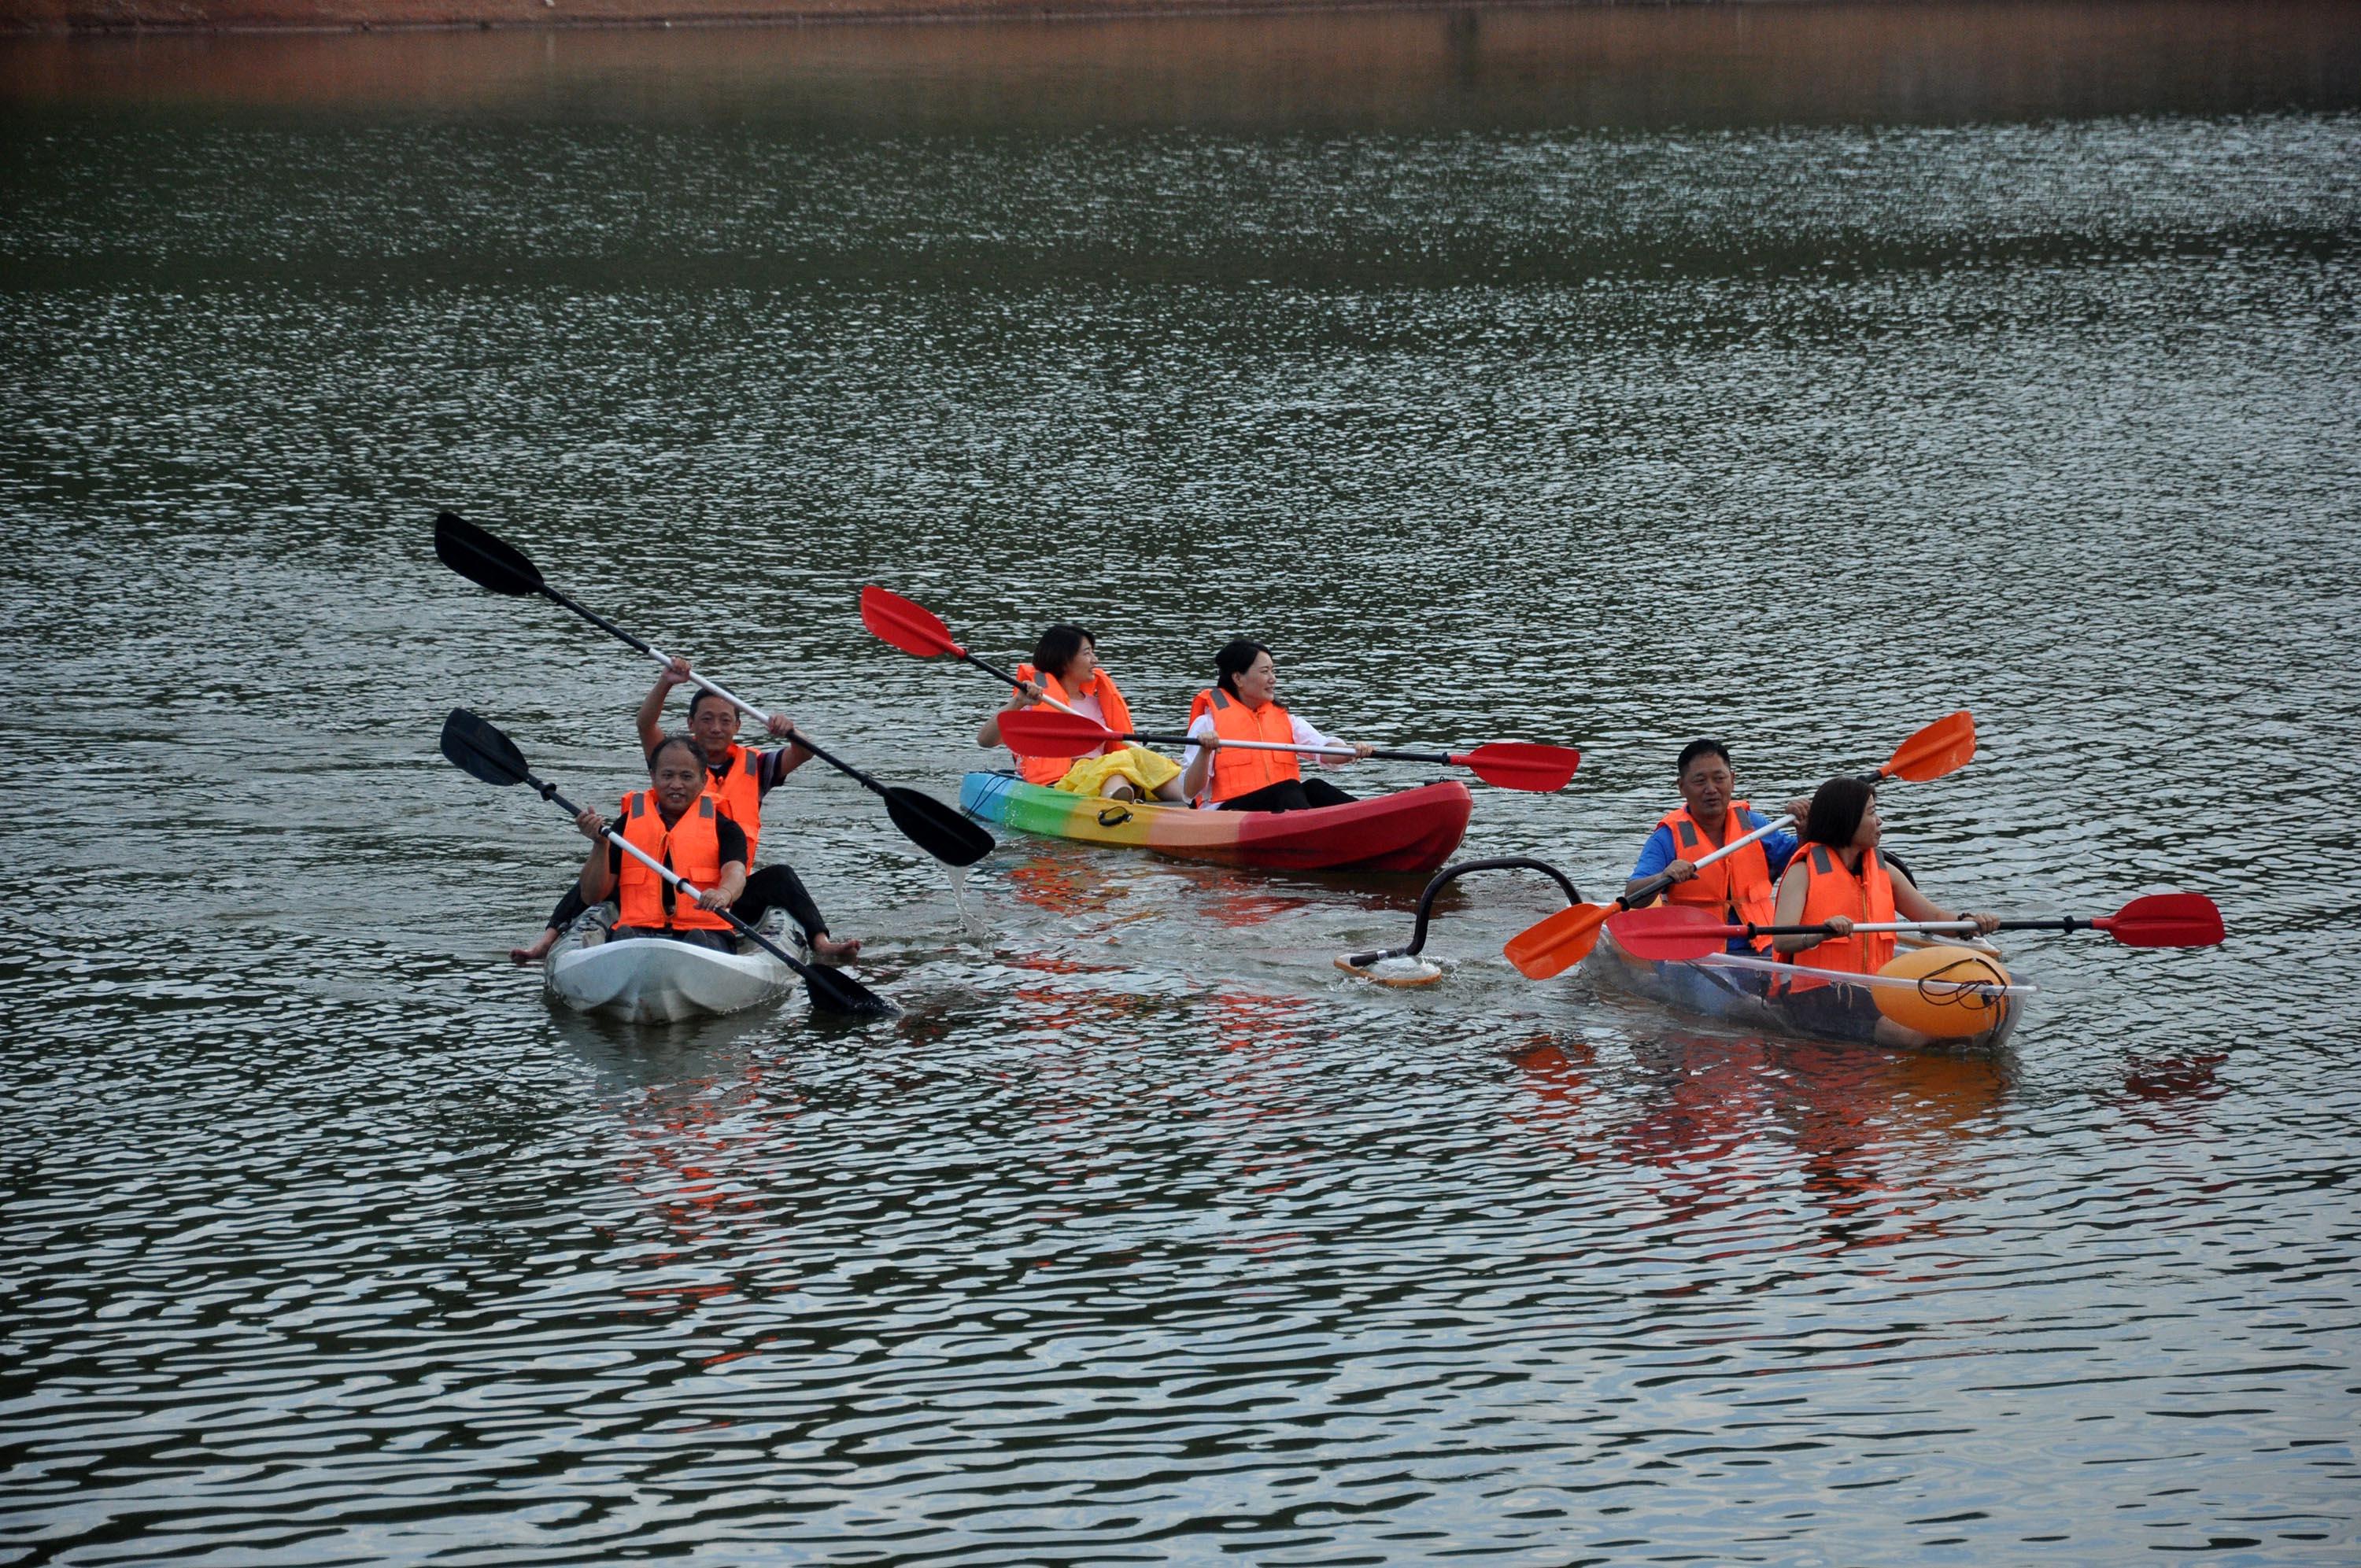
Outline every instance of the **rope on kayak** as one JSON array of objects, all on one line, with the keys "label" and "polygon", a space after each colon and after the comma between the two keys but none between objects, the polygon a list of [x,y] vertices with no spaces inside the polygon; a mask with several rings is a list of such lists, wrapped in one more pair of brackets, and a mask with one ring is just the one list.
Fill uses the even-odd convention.
[{"label": "rope on kayak", "polygon": [[1422,890],[1417,906],[1411,940],[1400,947],[1359,954],[1338,955],[1334,967],[1386,985],[1415,986],[1433,983],[1443,977],[1442,968],[1418,957],[1426,941],[1435,900],[1444,887],[1459,878],[1477,872],[1504,870],[1538,870],[1557,883],[1572,905],[1584,902],[1573,880],[1554,866],[1532,857],[1512,856],[1466,861],[1443,868]]},{"label": "rope on kayak", "polygon": [[[1965,957],[1917,978],[1916,994],[1931,1006],[1956,1006],[1990,1013],[2004,1003],[2004,993],[1993,981],[1990,966],[1979,958]],[[1973,978],[1955,978],[1961,971]]]}]

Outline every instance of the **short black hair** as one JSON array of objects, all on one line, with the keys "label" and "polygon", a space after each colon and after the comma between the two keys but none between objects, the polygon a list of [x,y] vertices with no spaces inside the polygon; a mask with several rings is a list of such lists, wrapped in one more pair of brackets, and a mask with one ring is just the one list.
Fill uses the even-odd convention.
[{"label": "short black hair", "polygon": [[1240,637],[1228,641],[1216,652],[1215,664],[1220,687],[1233,696],[1238,696],[1235,678],[1250,669],[1259,656],[1269,654],[1271,650],[1260,642]]},{"label": "short black hair", "polygon": [[675,733],[663,736],[647,753],[647,765],[652,775],[654,772],[658,759],[668,748],[684,747],[691,752],[701,771],[709,770],[710,762],[708,755],[698,742],[686,734]]},{"label": "short black hair", "polygon": [[[708,698],[728,702],[731,700],[708,688],[699,686],[692,696],[688,708],[688,714],[693,719],[700,704]],[[731,702],[734,710],[737,706]]]},{"label": "short black hair", "polygon": [[1096,637],[1088,628],[1059,622],[1049,627],[1041,634],[1033,652],[1032,662],[1038,675],[1061,678],[1086,643],[1095,648]]},{"label": "short black hair", "polygon": [[1732,765],[1730,752],[1724,742],[1705,737],[1691,741],[1679,754],[1675,768],[1676,777],[1684,776],[1690,764],[1699,757],[1708,754],[1717,755],[1727,764]]}]

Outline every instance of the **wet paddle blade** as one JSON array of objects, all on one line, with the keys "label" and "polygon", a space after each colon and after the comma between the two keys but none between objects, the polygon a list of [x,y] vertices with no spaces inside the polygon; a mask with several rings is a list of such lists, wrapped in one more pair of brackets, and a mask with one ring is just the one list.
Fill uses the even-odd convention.
[{"label": "wet paddle blade", "polygon": [[1708,909],[1676,905],[1642,908],[1620,913],[1609,917],[1605,927],[1620,948],[1636,958],[1663,961],[1693,961],[1723,950],[1730,938],[1739,933]]},{"label": "wet paddle blade", "polygon": [[1578,767],[1581,756],[1575,749],[1531,742],[1497,742],[1481,745],[1471,751],[1454,755],[1454,761],[1470,768],[1479,778],[1495,786],[1540,793],[1551,793],[1566,785]]},{"label": "wet paddle blade", "polygon": [[1600,928],[1613,909],[1609,905],[1577,905],[1563,909],[1515,936],[1504,946],[1503,952],[1516,969],[1532,980],[1543,980],[1555,976],[1586,956],[1596,943]]},{"label": "wet paddle blade", "polygon": [[1971,761],[1978,741],[1971,714],[1966,709],[1930,723],[1904,741],[1879,772],[1880,775],[1913,782],[1928,782],[1954,772]]},{"label": "wet paddle blade", "polygon": [[905,652],[921,657],[963,653],[965,650],[951,639],[947,625],[930,611],[904,597],[873,585],[863,587],[861,598],[861,614],[863,624],[873,635]]},{"label": "wet paddle blade", "polygon": [[2217,946],[2224,939],[2224,928],[2218,907],[2205,895],[2185,893],[2146,896],[2134,900],[2112,917],[2092,922],[2124,945],[2147,948]]},{"label": "wet paddle blade", "polygon": [[819,964],[800,966],[814,1010],[848,1018],[880,1018],[892,1016],[897,1011],[891,1003],[842,972]]},{"label": "wet paddle blade", "polygon": [[1034,709],[1002,715],[999,724],[1003,742],[1020,757],[1072,757],[1093,751],[1116,739],[1115,734],[1099,722],[1082,716],[1044,709]]},{"label": "wet paddle blade", "polygon": [[460,575],[494,592],[513,596],[531,596],[541,592],[545,585],[541,573],[529,559],[508,543],[447,510],[437,517],[434,550],[443,563]]},{"label": "wet paddle blade", "polygon": [[440,748],[445,758],[472,776],[493,785],[504,786],[525,783],[529,775],[530,768],[519,751],[504,733],[467,709],[455,708],[448,714],[441,733]]},{"label": "wet paddle blade", "polygon": [[953,866],[970,866],[996,849],[995,839],[956,809],[915,789],[891,785],[883,792],[889,817],[906,838],[939,861]]}]

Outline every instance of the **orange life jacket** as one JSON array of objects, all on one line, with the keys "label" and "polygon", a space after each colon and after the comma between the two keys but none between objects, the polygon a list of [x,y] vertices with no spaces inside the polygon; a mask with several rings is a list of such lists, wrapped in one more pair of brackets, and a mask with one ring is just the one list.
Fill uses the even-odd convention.
[{"label": "orange life jacket", "polygon": [[[1772,924],[1775,914],[1775,891],[1762,842],[1758,840],[1711,864],[1701,867],[1691,880],[1672,884],[1662,895],[1666,904],[1701,906],[1734,923]],[[1722,846],[1708,835],[1684,805],[1666,814],[1658,824],[1672,832],[1676,858],[1694,863]],[[1741,814],[1750,808],[1746,801],[1731,802],[1726,832],[1736,838],[1748,831]],[[1772,938],[1757,938],[1754,946],[1766,949]]]},{"label": "orange life jacket", "polygon": [[727,778],[715,778],[708,773],[706,793],[717,797],[724,813],[738,824],[746,836],[748,862],[750,870],[757,851],[761,824],[761,755],[733,741],[724,754],[730,764]]},{"label": "orange life jacket", "polygon": [[[1129,734],[1134,729],[1128,706],[1110,674],[1101,667],[1077,694],[1068,694],[1055,675],[1042,675],[1029,663],[1020,663],[1015,672],[1020,680],[1032,680],[1041,686],[1050,699],[1071,706],[1081,697],[1096,696],[1100,707],[1102,723],[1117,734]],[[1020,757],[1016,759],[1021,778],[1037,784],[1054,785],[1071,769],[1076,758]],[[1081,755],[1097,756],[1110,750],[1104,745]],[[1025,698],[1012,687],[1012,699],[1022,702]]]},{"label": "orange life jacket", "polygon": [[[1858,923],[1886,923],[1896,919],[1893,883],[1875,849],[1863,850],[1860,873],[1849,871],[1837,852],[1822,843],[1801,847],[1790,866],[1790,874],[1803,873],[1808,880],[1800,923],[1812,926],[1839,915]],[[1865,933],[1843,938],[1828,938],[1812,948],[1788,956],[1794,963],[1803,967],[1857,973],[1876,973],[1894,954],[1896,943],[1893,933]]]},{"label": "orange life jacket", "polygon": [[[638,791],[622,797],[619,828],[624,839],[667,865],[703,893],[719,884],[722,867],[717,827],[720,806],[708,790],[667,830],[652,791]],[[705,910],[633,857],[624,853],[618,874],[619,926],[663,929],[730,930],[732,927],[719,914]]]},{"label": "orange life jacket", "polygon": [[[1290,744],[1293,740],[1292,718],[1286,708],[1274,700],[1254,709],[1219,687],[1199,692],[1191,704],[1189,725],[1192,729],[1200,718],[1211,712],[1216,735],[1224,741],[1259,741]],[[1215,806],[1275,784],[1301,778],[1298,756],[1293,752],[1224,749],[1214,751],[1205,798]]]}]

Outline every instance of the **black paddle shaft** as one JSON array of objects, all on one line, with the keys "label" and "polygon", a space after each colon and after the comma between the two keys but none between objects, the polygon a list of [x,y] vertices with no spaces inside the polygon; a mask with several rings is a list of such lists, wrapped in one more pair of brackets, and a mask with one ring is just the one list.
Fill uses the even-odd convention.
[{"label": "black paddle shaft", "polygon": [[[549,584],[533,563],[512,545],[447,510],[438,516],[435,535],[436,554],[452,569],[489,590],[513,597],[544,596],[653,660],[668,662],[667,655]],[[959,867],[972,864],[997,847],[992,837],[941,803],[913,789],[886,784],[814,743],[798,729],[792,732],[794,743],[883,798],[897,828],[936,858]],[[695,684],[742,708],[744,705],[708,681],[692,674]]]}]

